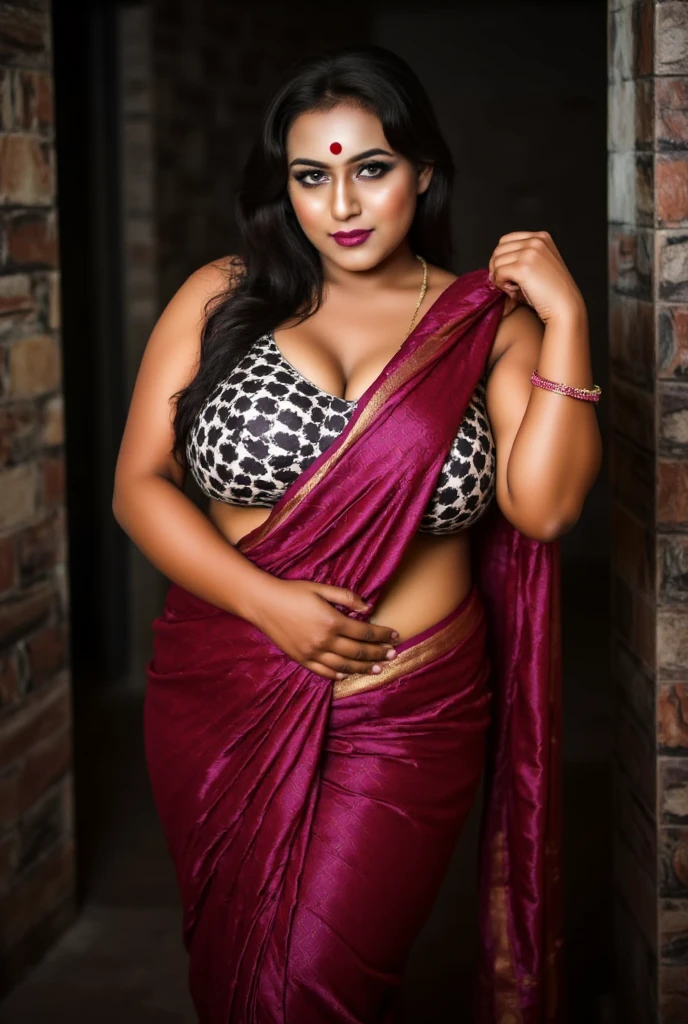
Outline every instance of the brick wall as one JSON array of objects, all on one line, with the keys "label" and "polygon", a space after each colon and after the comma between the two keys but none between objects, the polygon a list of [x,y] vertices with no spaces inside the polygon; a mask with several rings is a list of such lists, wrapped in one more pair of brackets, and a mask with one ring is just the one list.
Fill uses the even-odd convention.
[{"label": "brick wall", "polygon": [[70,923],[74,914],[74,847],[72,821],[71,730],[64,465],[54,148],[49,4],[35,1],[0,4],[0,993],[6,991]]},{"label": "brick wall", "polygon": [[688,718],[688,119],[688,5],[674,2],[655,5],[654,152],[655,251],[654,320],[656,375],[655,418],[656,452],[656,564],[657,608],[656,635],[658,784],[657,788],[658,840],[658,975],[661,1024],[677,1024],[688,1020],[688,732],[686,725]]},{"label": "brick wall", "polygon": [[610,257],[612,549],[612,661],[616,692],[615,811],[616,952],[618,971],[619,1019],[628,1024],[679,1024],[688,1020],[688,728],[688,415],[688,7],[686,3],[612,0],[609,5],[609,253]]}]

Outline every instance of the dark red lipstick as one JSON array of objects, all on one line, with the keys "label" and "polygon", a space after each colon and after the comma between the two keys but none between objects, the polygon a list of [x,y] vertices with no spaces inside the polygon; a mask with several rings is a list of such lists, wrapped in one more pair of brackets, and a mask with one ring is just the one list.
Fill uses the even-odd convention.
[{"label": "dark red lipstick", "polygon": [[366,241],[372,232],[372,229],[368,230],[358,230],[347,232],[336,232],[331,235],[339,245],[348,246],[352,246],[361,244]]}]

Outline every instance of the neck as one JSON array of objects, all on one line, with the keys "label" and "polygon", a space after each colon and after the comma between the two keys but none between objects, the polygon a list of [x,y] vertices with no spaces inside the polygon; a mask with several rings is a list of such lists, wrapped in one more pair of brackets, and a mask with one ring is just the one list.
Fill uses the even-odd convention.
[{"label": "neck", "polygon": [[418,288],[422,280],[423,266],[413,252],[407,240],[405,239],[395,251],[371,268],[357,271],[346,270],[325,256],[322,260],[325,286],[343,293],[350,292],[360,296],[366,292],[372,295],[383,290],[391,291]]}]

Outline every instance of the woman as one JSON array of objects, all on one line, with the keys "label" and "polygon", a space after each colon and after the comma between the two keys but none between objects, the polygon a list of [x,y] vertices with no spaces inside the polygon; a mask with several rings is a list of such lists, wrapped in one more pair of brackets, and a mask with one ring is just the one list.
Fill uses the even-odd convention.
[{"label": "woman", "polygon": [[[146,751],[153,792],[178,877],[193,1001],[203,1022],[395,1022],[405,961],[439,889],[485,767],[487,771],[480,858],[481,961],[474,1006],[481,1023],[561,1020],[560,796],[557,761],[560,726],[558,537],[573,525],[600,467],[601,446],[592,400],[585,302],[546,232],[515,231],[501,238],[488,267],[458,276],[450,271],[449,205],[453,166],[426,94],[408,65],[382,47],[353,47],[299,65],[272,100],[243,175],[237,212],[244,250],[192,274],[169,303],[152,333],[139,372],[117,466],[113,509],[118,521],[150,560],[173,581],[155,631],[145,708]],[[188,468],[210,500],[207,516],[182,493]]]}]

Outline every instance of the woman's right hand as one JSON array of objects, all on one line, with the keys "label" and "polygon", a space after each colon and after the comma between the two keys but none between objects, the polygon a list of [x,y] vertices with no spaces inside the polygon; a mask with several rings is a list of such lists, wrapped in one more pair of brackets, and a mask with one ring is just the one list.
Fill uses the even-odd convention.
[{"label": "woman's right hand", "polygon": [[258,607],[250,620],[270,637],[288,656],[310,670],[326,678],[339,680],[349,673],[376,672],[390,659],[387,652],[394,651],[394,632],[392,628],[353,619],[338,610],[334,603],[360,612],[366,608],[365,603],[350,589],[304,580],[288,580],[272,577],[269,585],[262,588]]}]

